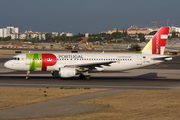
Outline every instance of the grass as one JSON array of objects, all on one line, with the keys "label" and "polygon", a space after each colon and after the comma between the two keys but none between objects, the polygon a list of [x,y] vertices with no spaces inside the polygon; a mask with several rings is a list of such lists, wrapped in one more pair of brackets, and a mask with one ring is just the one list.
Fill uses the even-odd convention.
[{"label": "grass", "polygon": [[123,93],[115,95],[98,98],[85,101],[79,103],[86,104],[100,107],[100,109],[94,111],[76,114],[68,116],[50,117],[46,117],[30,119],[31,120],[61,120],[113,120],[179,120],[180,118],[180,91],[170,90],[144,90],[140,91],[135,91],[127,93]]},{"label": "grass", "polygon": [[[140,91],[136,91],[109,96],[103,97],[98,98],[80,102],[80,103],[88,105],[96,106],[100,108],[94,111],[80,113],[68,116],[47,117],[35,118],[31,118],[30,120],[64,120],[118,120],[168,120],[170,119],[175,120],[179,120],[180,118],[180,91],[176,90],[144,90]],[[48,90],[45,88],[41,88],[42,91],[39,91],[39,88],[13,88],[17,91],[21,91],[19,97],[26,96],[25,99],[32,101],[28,98],[27,94],[30,89],[29,93],[33,93],[35,94],[31,96],[36,96],[36,99],[42,98],[44,99],[53,97],[53,99],[57,98],[53,96],[59,96],[60,91],[64,94],[70,94],[72,91],[74,95],[77,91],[85,92],[93,90],[94,92],[99,90],[95,89],[88,89],[90,90],[84,89],[64,89],[54,88],[54,94],[49,94],[53,88],[49,88]],[[5,94],[5,92],[6,92],[6,100],[12,99],[14,92],[9,90],[13,90],[12,88],[8,89],[2,89],[7,90],[10,92],[5,91],[4,91],[3,92],[1,87],[0,92]],[[42,96],[44,95],[43,90],[46,89],[47,91],[47,96],[46,97]],[[19,103],[19,98],[16,97],[13,102]],[[17,101],[15,101],[16,98]],[[22,102],[24,102],[23,99]]]},{"label": "grass", "polygon": [[0,87],[0,110],[11,108],[24,105],[40,102],[45,101],[61,98],[66,97],[79,95],[89,93],[100,91],[106,90],[104,89],[94,89],[84,90],[83,88],[81,89],[68,89],[50,88],[48,86],[48,90],[46,86],[46,88],[35,88],[17,87]]}]

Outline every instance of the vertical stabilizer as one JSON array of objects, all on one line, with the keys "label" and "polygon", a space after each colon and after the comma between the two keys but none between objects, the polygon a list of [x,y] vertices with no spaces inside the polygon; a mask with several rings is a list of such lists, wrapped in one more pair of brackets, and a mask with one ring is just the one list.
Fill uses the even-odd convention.
[{"label": "vertical stabilizer", "polygon": [[143,49],[143,50],[137,53],[148,54],[159,54],[163,55],[164,53],[166,43],[168,36],[169,31],[169,27],[161,27],[159,30],[154,36]]}]

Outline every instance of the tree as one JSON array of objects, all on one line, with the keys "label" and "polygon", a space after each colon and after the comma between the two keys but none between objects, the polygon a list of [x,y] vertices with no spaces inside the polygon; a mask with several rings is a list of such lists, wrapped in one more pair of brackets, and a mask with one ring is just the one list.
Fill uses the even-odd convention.
[{"label": "tree", "polygon": [[125,36],[127,37],[128,36],[127,31],[127,30],[126,28],[124,35]]},{"label": "tree", "polygon": [[10,41],[11,40],[11,36],[10,36],[3,38],[3,41]]},{"label": "tree", "polygon": [[139,33],[138,36],[140,40],[140,42],[145,42],[145,36],[144,38],[145,34],[141,33]]},{"label": "tree", "polygon": [[121,32],[115,32],[111,34],[113,38],[121,38],[122,35]]},{"label": "tree", "polygon": [[52,35],[51,33],[46,33],[45,35],[47,43],[48,42],[52,42],[52,38],[53,40]]},{"label": "tree", "polygon": [[113,39],[112,35],[108,34],[106,34],[106,37],[105,35],[104,40],[108,40],[106,41],[111,40]]}]

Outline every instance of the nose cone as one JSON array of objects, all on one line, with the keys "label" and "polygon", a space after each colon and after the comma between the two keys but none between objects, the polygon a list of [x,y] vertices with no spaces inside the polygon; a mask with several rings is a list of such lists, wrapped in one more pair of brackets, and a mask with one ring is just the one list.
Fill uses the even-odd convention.
[{"label": "nose cone", "polygon": [[5,67],[10,69],[10,65],[9,61],[5,62],[4,65]]}]

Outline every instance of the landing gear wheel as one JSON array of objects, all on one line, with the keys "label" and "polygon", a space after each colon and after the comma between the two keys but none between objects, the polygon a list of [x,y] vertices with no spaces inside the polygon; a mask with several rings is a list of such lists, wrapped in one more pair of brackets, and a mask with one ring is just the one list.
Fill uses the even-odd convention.
[{"label": "landing gear wheel", "polygon": [[90,75],[86,75],[85,78],[86,80],[90,80],[91,79]]},{"label": "landing gear wheel", "polygon": [[85,75],[81,74],[79,75],[79,79],[85,79]]},{"label": "landing gear wheel", "polygon": [[27,75],[25,79],[28,80],[29,78],[30,71],[27,71]]}]

